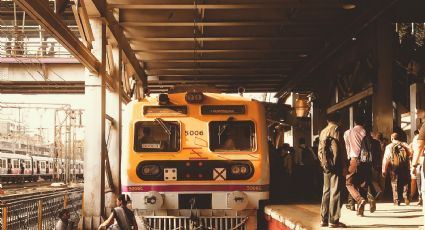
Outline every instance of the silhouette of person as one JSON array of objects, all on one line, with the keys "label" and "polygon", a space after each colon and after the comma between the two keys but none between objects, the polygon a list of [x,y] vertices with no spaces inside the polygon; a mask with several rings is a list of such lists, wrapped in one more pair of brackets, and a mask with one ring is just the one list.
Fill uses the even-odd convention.
[{"label": "silhouette of person", "polygon": [[144,127],[142,130],[143,136],[140,140],[140,143],[144,144],[145,143],[150,143],[155,142],[154,138],[151,135],[151,129],[148,127]]}]

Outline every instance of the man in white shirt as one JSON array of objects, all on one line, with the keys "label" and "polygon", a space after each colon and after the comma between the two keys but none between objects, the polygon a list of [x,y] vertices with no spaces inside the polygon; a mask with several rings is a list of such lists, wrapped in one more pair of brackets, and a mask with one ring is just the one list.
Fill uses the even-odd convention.
[{"label": "man in white shirt", "polygon": [[358,187],[355,182],[360,180],[357,169],[359,162],[359,158],[361,147],[362,138],[366,135],[366,131],[363,126],[364,124],[364,120],[362,116],[356,116],[354,122],[355,126],[351,129],[347,130],[344,134],[344,138],[348,157],[349,161],[348,173],[346,176],[346,186],[348,191],[353,198],[358,204],[357,215],[363,216],[365,204],[366,204],[366,199],[362,196],[357,188]]}]

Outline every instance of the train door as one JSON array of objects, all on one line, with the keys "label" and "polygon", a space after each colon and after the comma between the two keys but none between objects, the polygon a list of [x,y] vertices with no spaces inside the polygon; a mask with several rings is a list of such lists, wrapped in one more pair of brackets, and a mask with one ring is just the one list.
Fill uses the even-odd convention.
[{"label": "train door", "polygon": [[19,174],[20,172],[20,161],[17,159],[12,159],[12,174]]},{"label": "train door", "polygon": [[32,169],[31,161],[29,160],[25,160],[25,169],[24,174],[29,175],[31,174],[31,167]]},{"label": "train door", "polygon": [[42,161],[40,162],[41,174],[46,174],[46,161]]},{"label": "train door", "polygon": [[7,174],[7,160],[2,158],[1,160],[0,158],[0,175]]},{"label": "train door", "polygon": [[7,159],[7,174],[12,174],[12,164],[11,159]]}]

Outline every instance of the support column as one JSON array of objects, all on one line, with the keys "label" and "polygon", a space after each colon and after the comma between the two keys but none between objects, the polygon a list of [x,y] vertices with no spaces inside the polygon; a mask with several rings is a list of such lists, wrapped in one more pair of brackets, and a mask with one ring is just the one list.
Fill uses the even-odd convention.
[{"label": "support column", "polygon": [[112,47],[113,67],[113,71],[112,75],[114,80],[117,84],[116,88],[117,90],[113,92],[109,92],[107,95],[107,114],[114,120],[113,125],[111,128],[109,138],[108,153],[110,168],[112,176],[113,183],[110,184],[111,192],[106,194],[106,205],[108,211],[111,208],[117,206],[115,201],[120,192],[121,183],[120,182],[121,148],[121,132],[122,120],[121,113],[122,103],[121,98],[122,88],[121,73],[122,75],[121,62],[122,64],[121,49],[118,47]]},{"label": "support column", "polygon": [[414,132],[417,128],[416,120],[417,116],[416,112],[417,106],[416,100],[417,88],[417,84],[415,83],[411,85],[410,86],[410,115],[411,117],[410,122],[411,127],[410,132],[410,134],[411,140],[414,136]]},{"label": "support column", "polygon": [[393,42],[393,27],[389,20],[382,19],[378,22],[377,29],[377,46],[378,68],[378,74],[376,82],[374,86],[374,92],[372,97],[373,127],[373,131],[378,132],[382,132],[385,138],[386,136],[388,139],[393,130],[393,107],[392,103],[393,99],[392,91],[393,85],[393,61],[394,57]]},{"label": "support column", "polygon": [[99,75],[93,74],[86,69],[85,79],[86,121],[84,163],[84,189],[83,212],[82,229],[97,229],[104,215],[105,205],[104,186],[105,188],[105,172],[104,168],[105,152],[105,80],[105,71],[106,35],[106,30],[105,26],[100,18],[95,19],[90,19],[91,28],[95,37],[94,39],[92,52],[101,62],[101,66],[99,70]]}]

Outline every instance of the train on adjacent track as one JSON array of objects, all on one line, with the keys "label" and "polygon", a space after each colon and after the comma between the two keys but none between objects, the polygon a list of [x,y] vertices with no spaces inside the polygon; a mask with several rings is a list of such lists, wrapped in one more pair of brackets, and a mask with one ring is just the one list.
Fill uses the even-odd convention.
[{"label": "train on adjacent track", "polygon": [[[13,183],[37,181],[40,177],[45,180],[60,179],[64,177],[65,169],[65,160],[63,159],[44,156],[35,156],[0,152],[0,183],[6,183],[10,182]],[[73,161],[70,161],[70,176],[82,180],[84,171],[83,166],[83,161],[77,160]]]},{"label": "train on adjacent track", "polygon": [[132,207],[141,218],[146,229],[196,229],[200,228],[222,230],[235,229],[257,229],[257,216],[263,202],[269,198],[269,167],[267,133],[265,110],[262,104],[255,100],[241,97],[210,93],[191,92],[187,93],[160,94],[158,98],[149,97],[129,104],[123,135],[124,140],[122,164],[122,191],[132,198]]}]

